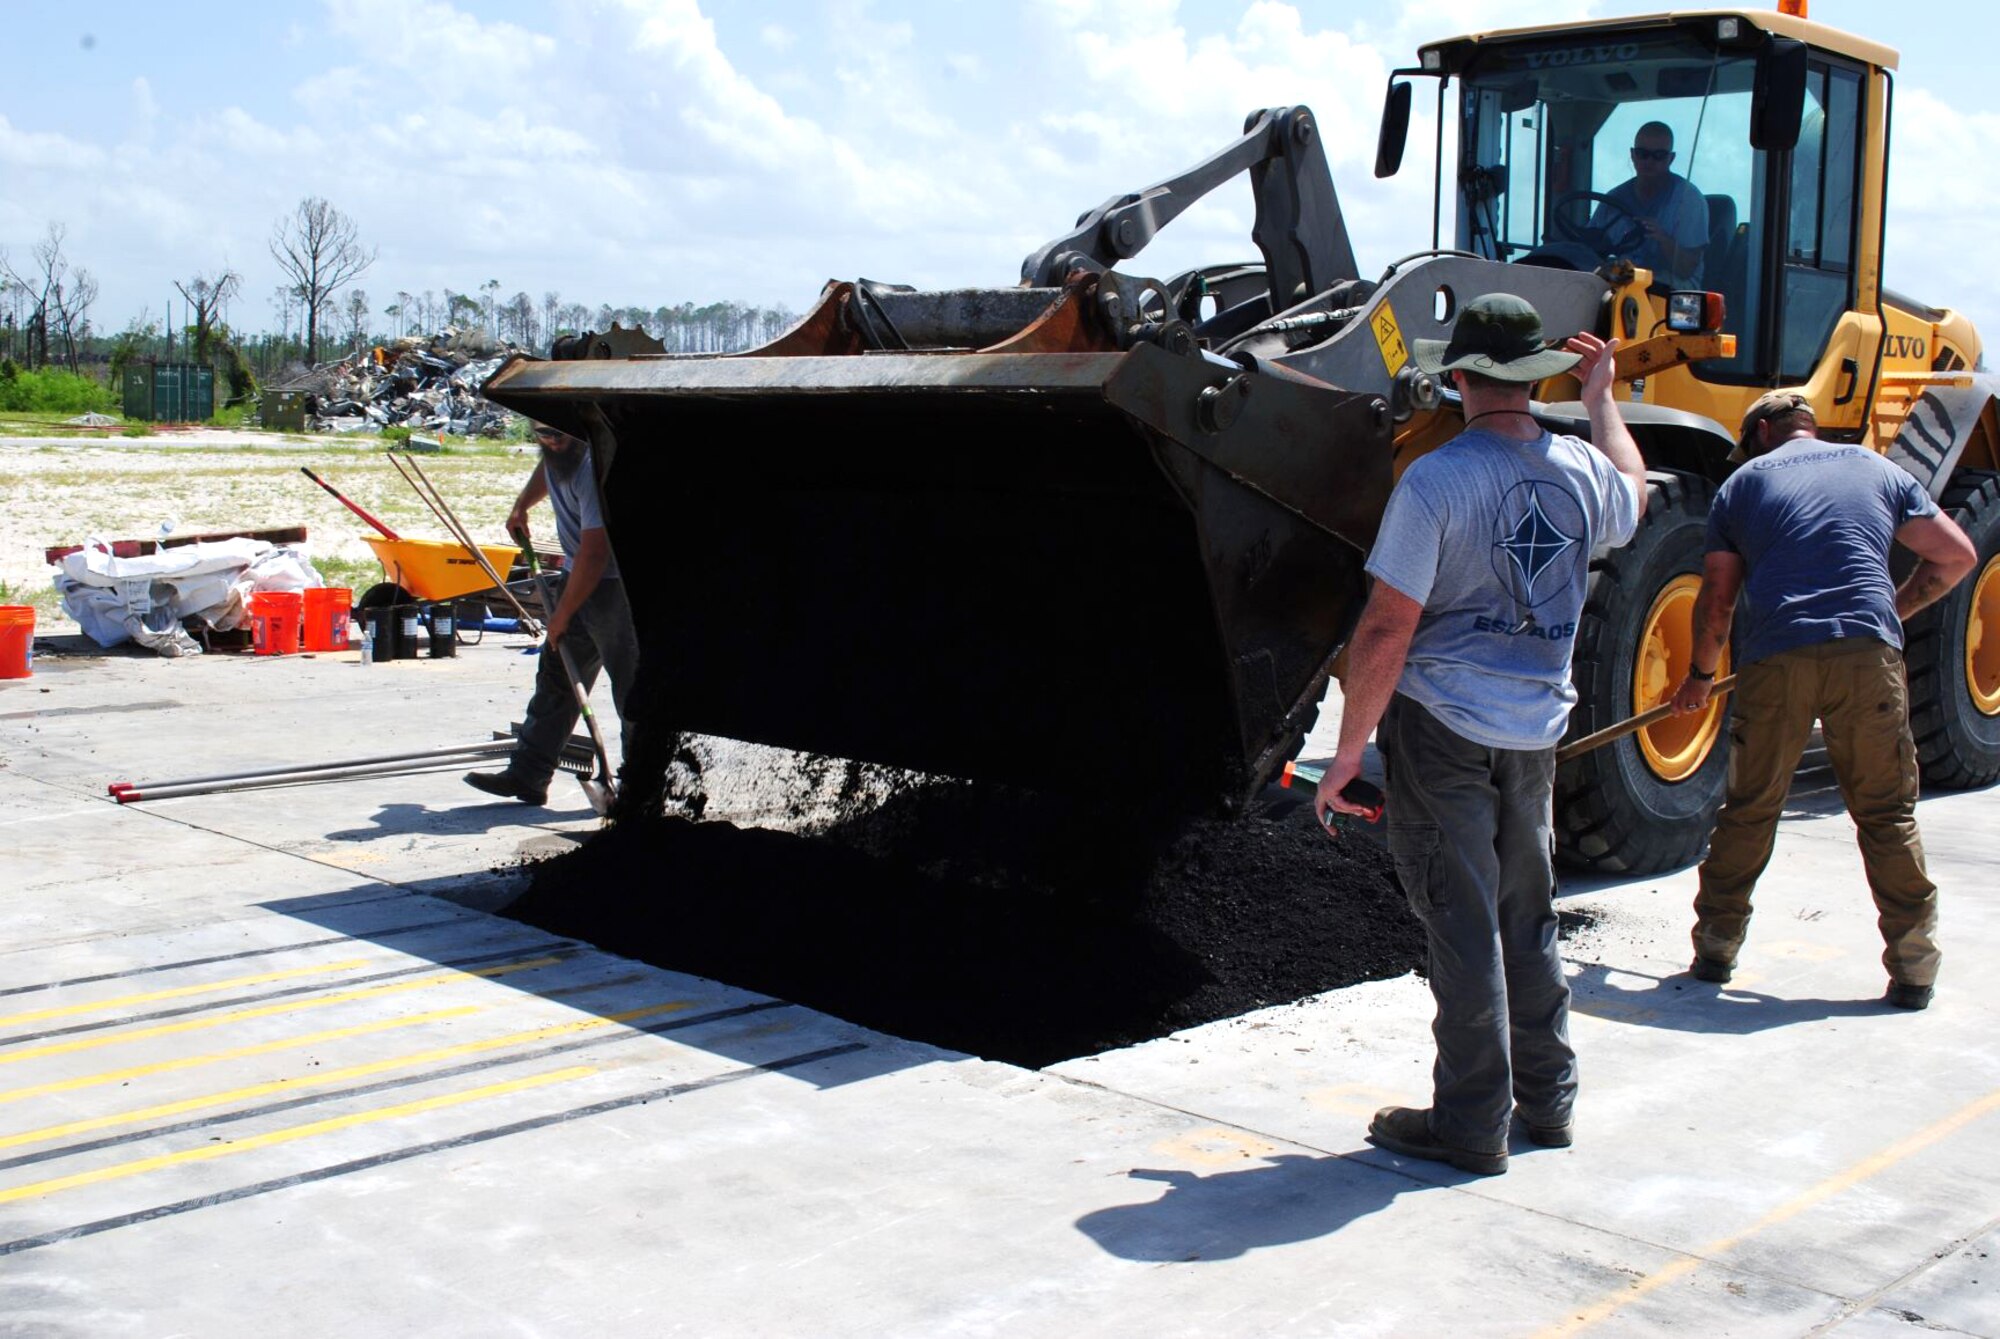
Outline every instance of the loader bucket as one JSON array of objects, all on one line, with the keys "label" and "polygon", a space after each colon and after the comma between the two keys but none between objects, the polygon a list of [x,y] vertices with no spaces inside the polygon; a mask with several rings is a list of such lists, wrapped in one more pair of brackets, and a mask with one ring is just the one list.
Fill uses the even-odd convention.
[{"label": "loader bucket", "polygon": [[596,442],[609,531],[638,627],[642,659],[638,710],[652,724],[938,773],[1060,788],[1133,787],[1164,807],[1237,806],[1289,758],[1317,710],[1329,663],[1360,612],[1363,557],[1389,488],[1391,449],[1386,405],[1278,370],[1262,372],[1142,343],[1125,351],[804,353],[509,362],[486,385],[489,398]]}]

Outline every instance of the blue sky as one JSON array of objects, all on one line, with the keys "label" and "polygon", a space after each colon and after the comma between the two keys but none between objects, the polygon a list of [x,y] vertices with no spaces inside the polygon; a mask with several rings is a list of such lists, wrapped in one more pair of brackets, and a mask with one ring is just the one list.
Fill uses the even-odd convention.
[{"label": "blue sky", "polygon": [[[1410,62],[1420,41],[1467,31],[1568,18],[1650,12],[1655,5],[1534,0],[1409,0],[1395,7],[1200,0],[1031,0],[989,4],[770,0],[308,0],[259,8],[208,1],[66,5],[0,0],[12,49],[0,95],[0,245],[19,266],[53,220],[66,225],[68,253],[99,280],[98,327],[163,315],[174,280],[233,266],[246,284],[230,315],[239,328],[267,328],[279,276],[266,247],[274,223],[306,195],[322,195],[352,216],[381,256],[360,282],[378,311],[400,290],[560,292],[567,301],[654,305],[728,298],[805,310],[826,278],[859,276],[936,287],[1008,285],[1023,255],[1105,198],[1167,176],[1229,143],[1252,108],[1306,102],[1318,113],[1364,274],[1428,239],[1429,187],[1419,152],[1392,182],[1372,178],[1373,136],[1387,70]],[[1887,282],[1917,298],[1964,309],[2000,342],[2000,267],[1977,263],[2000,208],[2000,85],[1973,34],[1990,28],[1990,10],[1948,0],[1901,24],[1860,0],[1812,0],[1812,18],[1900,48]],[[1131,268],[1152,273],[1250,255],[1248,188],[1235,187],[1197,206]]]}]

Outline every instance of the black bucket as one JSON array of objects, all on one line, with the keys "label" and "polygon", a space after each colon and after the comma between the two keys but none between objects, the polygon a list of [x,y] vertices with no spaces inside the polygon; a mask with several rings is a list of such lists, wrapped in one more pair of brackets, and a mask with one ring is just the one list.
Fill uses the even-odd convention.
[{"label": "black bucket", "polygon": [[370,640],[373,660],[378,663],[396,659],[398,654],[398,621],[395,608],[387,605],[356,610],[357,617],[364,620],[367,635]]},{"label": "black bucket", "polygon": [[421,649],[422,633],[422,606],[415,604],[392,606],[389,611],[395,623],[394,658],[400,660],[419,658]]},{"label": "black bucket", "polygon": [[432,658],[449,658],[456,655],[456,610],[450,602],[429,605],[425,607],[425,621],[429,632],[430,646],[429,653]]}]

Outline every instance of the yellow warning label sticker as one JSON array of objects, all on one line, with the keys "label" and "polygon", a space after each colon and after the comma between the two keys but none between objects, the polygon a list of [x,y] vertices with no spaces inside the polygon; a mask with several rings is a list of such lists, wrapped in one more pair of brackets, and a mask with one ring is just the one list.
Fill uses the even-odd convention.
[{"label": "yellow warning label sticker", "polygon": [[1409,360],[1409,351],[1390,305],[1385,302],[1377,309],[1370,322],[1380,352],[1390,376],[1394,377]]}]

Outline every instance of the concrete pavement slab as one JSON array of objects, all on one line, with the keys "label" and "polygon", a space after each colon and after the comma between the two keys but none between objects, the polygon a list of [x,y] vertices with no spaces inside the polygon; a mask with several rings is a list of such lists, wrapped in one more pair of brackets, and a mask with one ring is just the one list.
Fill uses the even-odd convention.
[{"label": "concrete pavement slab", "polygon": [[[1990,1153],[2000,1122],[1999,982],[1980,967],[1997,950],[1992,792],[1927,797],[1919,811],[1946,904],[1939,1002],[1921,1015],[1882,1008],[1879,950],[1852,836],[1822,774],[1800,777],[1737,979],[1720,990],[1685,976],[1691,874],[1567,883],[1562,905],[1589,923],[1569,941],[1585,1087],[1574,1149],[1517,1148],[1507,1177],[1476,1179],[1370,1147],[1361,1136],[1376,1105],[1424,1100],[1430,1060],[1428,989],[1417,977],[1371,983],[1036,1073],[943,1052],[718,983],[630,963],[479,911],[508,895],[489,871],[589,828],[585,814],[485,803],[453,771],[118,807],[102,795],[119,772],[172,766],[190,772],[371,751],[385,734],[446,742],[504,726],[525,699],[532,660],[495,645],[437,664],[74,661],[0,694],[0,1117],[0,1332],[64,1335],[247,1334],[1418,1335],[1994,1333],[1992,1251],[2000,1190]],[[775,821],[786,760],[772,752],[716,744],[717,779],[742,812]]]}]

